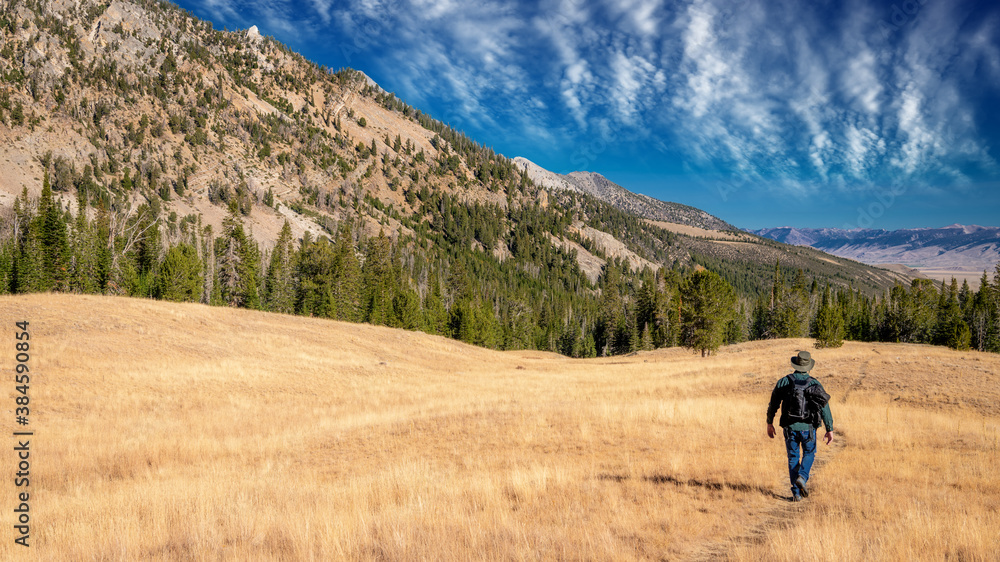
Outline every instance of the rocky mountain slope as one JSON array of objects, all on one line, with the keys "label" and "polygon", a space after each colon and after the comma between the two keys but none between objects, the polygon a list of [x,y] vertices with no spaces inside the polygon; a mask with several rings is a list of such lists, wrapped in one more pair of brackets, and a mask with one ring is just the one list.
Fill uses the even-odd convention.
[{"label": "rocky mountain slope", "polygon": [[642,218],[719,231],[738,229],[723,220],[699,209],[678,203],[661,201],[648,196],[632,192],[597,173],[591,172],[574,172],[564,175],[549,171],[522,157],[515,157],[514,163],[527,172],[528,176],[537,184],[550,189],[574,191],[591,195],[628,213]]},{"label": "rocky mountain slope", "polygon": [[755,234],[793,245],[808,246],[839,256],[870,264],[897,263],[919,269],[962,271],[976,273],[991,272],[1000,260],[1000,227],[966,226],[956,224],[940,228],[905,229],[890,231],[878,229],[809,229],[785,227],[756,230]]},{"label": "rocky mountain slope", "polygon": [[[517,182],[517,178],[492,174],[500,158],[485,151],[466,155],[441,136],[445,128],[429,126],[429,119],[386,94],[362,73],[349,70],[334,73],[310,62],[257,32],[220,32],[167,3],[48,0],[26,3],[12,0],[0,21],[0,70],[6,78],[0,97],[0,140],[5,152],[0,180],[0,204],[9,209],[24,187],[35,197],[41,190],[43,160],[53,173],[53,188],[75,210],[78,183],[94,183],[89,202],[93,207],[121,196],[135,204],[150,203],[163,211],[164,226],[179,226],[170,216],[201,216],[203,224],[220,229],[230,201],[236,200],[254,237],[266,246],[273,242],[286,219],[295,237],[329,234],[337,224],[351,217],[363,232],[407,232],[395,215],[413,211],[420,188],[451,194],[464,201],[507,207],[508,200],[499,183]],[[457,135],[444,134],[457,143],[473,144]],[[511,194],[518,205],[523,193]]]}]

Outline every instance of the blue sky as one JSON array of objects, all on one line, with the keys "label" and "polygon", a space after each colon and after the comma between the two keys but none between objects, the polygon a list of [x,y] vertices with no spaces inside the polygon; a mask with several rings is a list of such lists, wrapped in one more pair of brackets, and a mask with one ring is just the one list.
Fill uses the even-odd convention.
[{"label": "blue sky", "polygon": [[859,2],[756,0],[543,0],[539,2],[477,0],[181,0],[178,4],[221,28],[244,29],[253,25],[321,65],[358,68],[405,101],[508,156],[523,156],[555,172],[595,171],[636,192],[699,207],[743,228],[772,226],[906,228],[967,224],[1000,225],[1000,7],[988,2],[921,0]]}]

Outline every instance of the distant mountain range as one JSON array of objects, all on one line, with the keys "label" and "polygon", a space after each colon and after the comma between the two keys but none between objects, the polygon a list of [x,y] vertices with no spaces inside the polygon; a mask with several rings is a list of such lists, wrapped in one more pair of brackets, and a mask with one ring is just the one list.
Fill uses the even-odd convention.
[{"label": "distant mountain range", "polygon": [[879,229],[855,229],[847,230],[832,228],[815,229],[787,227],[771,228],[749,231],[755,234],[788,244],[812,247],[834,255],[874,265],[898,263],[924,271],[987,272],[992,274],[1000,258],[1000,227],[968,226],[955,224],[940,228],[903,229],[890,231]]},{"label": "distant mountain range", "polygon": [[589,194],[630,214],[643,218],[656,221],[662,221],[716,231],[739,230],[732,225],[702,210],[682,204],[658,200],[645,195],[635,193],[609,180],[600,174],[592,172],[573,172],[564,175],[555,173],[545,169],[523,157],[517,157],[512,160],[517,166],[525,170],[530,178],[538,185],[549,189],[573,191]]}]

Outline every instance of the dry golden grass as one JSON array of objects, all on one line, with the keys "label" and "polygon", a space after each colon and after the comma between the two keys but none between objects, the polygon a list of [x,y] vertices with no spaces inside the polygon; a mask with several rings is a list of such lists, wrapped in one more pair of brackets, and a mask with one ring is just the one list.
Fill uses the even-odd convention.
[{"label": "dry golden grass", "polygon": [[[13,544],[13,451],[2,454],[0,559],[85,560],[318,560],[341,559],[432,560],[867,559],[994,559],[1000,545],[1000,479],[993,465],[999,449],[1000,356],[907,345],[847,344],[838,350],[813,350],[810,339],[756,342],[726,348],[707,360],[677,348],[608,359],[572,360],[541,352],[498,353],[416,333],[248,311],[91,296],[34,295],[0,298],[0,314],[12,345],[13,321],[29,320],[32,333],[32,548]],[[833,447],[820,446],[809,501],[789,504],[783,445],[764,436],[764,413],[771,388],[797,349],[811,349],[818,362],[815,373],[834,397],[833,410],[839,433]],[[13,428],[13,382],[7,384],[4,427]],[[0,358],[8,374],[13,352]]]}]

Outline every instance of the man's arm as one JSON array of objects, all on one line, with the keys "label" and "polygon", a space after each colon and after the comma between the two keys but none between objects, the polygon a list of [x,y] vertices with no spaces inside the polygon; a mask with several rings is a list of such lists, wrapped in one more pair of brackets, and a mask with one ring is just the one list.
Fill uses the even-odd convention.
[{"label": "man's arm", "polygon": [[821,417],[824,425],[828,433],[833,431],[833,421],[829,403],[822,408],[821,413]]},{"label": "man's arm", "polygon": [[[826,430],[824,438],[826,444],[829,445],[833,438],[833,420],[829,402],[821,409],[821,417]],[[822,388],[821,382],[819,386]]]},{"label": "man's arm", "polygon": [[782,400],[782,392],[779,390],[788,383],[786,378],[782,378],[777,383],[772,392],[767,411],[766,421],[767,423],[767,433],[769,438],[774,438],[776,432],[773,424],[773,420],[780,405]]}]

